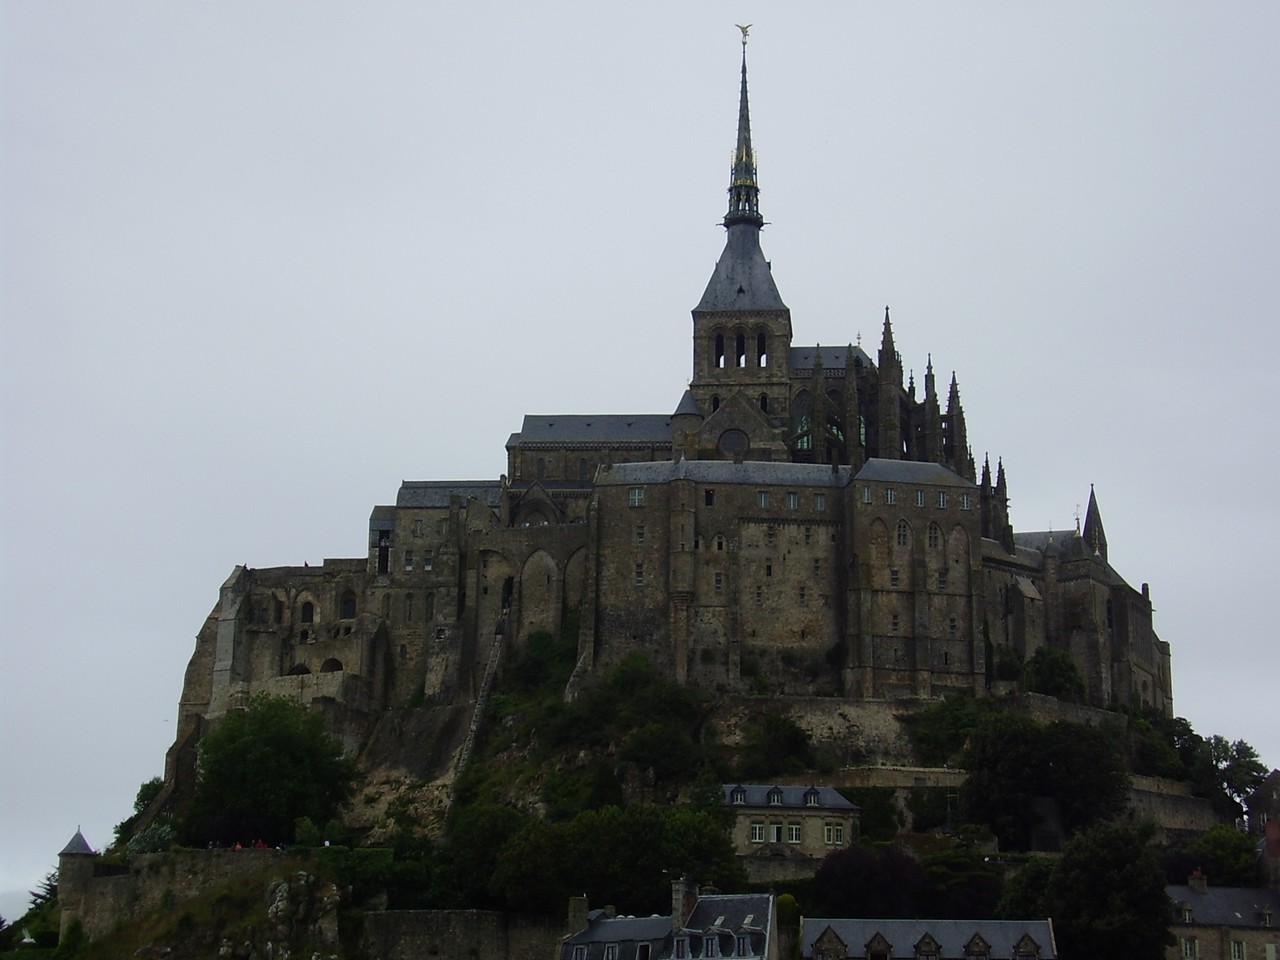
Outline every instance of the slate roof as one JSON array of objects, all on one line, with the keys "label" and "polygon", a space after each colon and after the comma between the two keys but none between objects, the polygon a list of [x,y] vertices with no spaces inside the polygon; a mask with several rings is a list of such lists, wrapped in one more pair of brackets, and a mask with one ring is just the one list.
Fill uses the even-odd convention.
[{"label": "slate roof", "polygon": [[850,484],[852,471],[847,465],[833,470],[830,465],[758,461],[735,462],[720,460],[694,460],[684,459],[678,462],[665,461],[622,463],[600,471],[596,480],[597,485],[663,483],[685,479],[703,483],[839,488]]},{"label": "slate roof", "polygon": [[865,464],[854,479],[861,481],[885,482],[958,487],[976,490],[977,486],[955,473],[947,467],[937,463],[871,458]]},{"label": "slate roof", "polygon": [[[750,938],[751,956],[764,957],[772,934],[772,898],[769,894],[717,895],[701,896],[682,930],[688,937],[688,957],[695,958],[703,957],[703,936],[714,935],[719,941],[717,956],[737,956],[734,940],[741,932]],[[617,945],[617,960],[636,960],[641,944],[648,944],[650,960],[665,960],[672,957],[675,937],[670,916],[658,915],[647,917],[606,917],[601,910],[590,912],[587,928],[566,938],[561,953],[562,960],[572,960],[575,947],[582,947],[584,960],[604,960],[606,944]]]},{"label": "slate roof", "polygon": [[88,843],[79,829],[77,829],[76,833],[60,852],[58,856],[85,854],[93,855],[95,853]]},{"label": "slate roof", "polygon": [[[1174,906],[1175,925],[1188,926],[1260,927],[1264,911],[1270,906],[1272,927],[1280,924],[1280,892],[1260,888],[1208,887],[1202,893],[1187,885],[1171,885],[1166,887],[1166,891]],[[1183,906],[1190,907],[1192,919],[1188,922],[1181,921]]]},{"label": "slate roof", "polygon": [[476,480],[472,481],[403,481],[397,495],[396,507],[435,508],[448,508],[453,495],[459,496],[464,500],[473,497],[490,507],[498,507],[501,497],[501,484],[496,480]]},{"label": "slate roof", "polygon": [[915,958],[915,945],[928,933],[939,943],[941,958],[965,958],[965,946],[976,933],[989,944],[991,958],[1014,958],[1017,942],[1027,933],[1040,947],[1039,960],[1054,960],[1057,956],[1051,922],[1046,920],[852,919],[825,919],[804,917],[801,924],[802,958],[813,958],[815,942],[829,926],[846,946],[849,957],[865,956],[864,946],[879,933],[892,945],[891,958]]},{"label": "slate roof", "polygon": [[674,416],[687,415],[689,414],[701,416],[701,412],[692,394],[691,390],[686,389],[673,415]]},{"label": "slate roof", "polygon": [[[816,809],[806,804],[806,796],[812,791],[816,793],[818,798],[817,809],[829,809],[858,810],[857,806],[845,798],[835,789],[827,787],[757,784],[722,784],[723,803],[730,806],[769,807],[768,796],[771,791],[778,790],[781,795],[781,803],[771,806],[784,808],[805,808]],[[735,804],[732,800],[732,793],[741,789],[746,795],[743,803]]]},{"label": "slate roof", "polygon": [[771,269],[759,245],[759,227],[753,224],[736,224],[729,227],[725,246],[702,297],[694,311],[734,311],[786,310],[771,274]]},{"label": "slate roof", "polygon": [[657,414],[591,414],[585,415],[525,415],[521,431],[510,438],[508,446],[533,443],[570,443],[597,444],[607,442],[625,442],[662,443],[671,441],[673,432],[671,415]]},{"label": "slate roof", "polygon": [[[815,355],[820,354],[824,370],[844,369],[846,365],[846,356],[849,349],[848,345],[834,346],[822,346],[791,346],[788,351],[789,366],[793,374],[799,371],[813,369]],[[863,366],[874,368],[874,364],[869,355],[859,346],[852,346],[854,359],[861,359]]]}]

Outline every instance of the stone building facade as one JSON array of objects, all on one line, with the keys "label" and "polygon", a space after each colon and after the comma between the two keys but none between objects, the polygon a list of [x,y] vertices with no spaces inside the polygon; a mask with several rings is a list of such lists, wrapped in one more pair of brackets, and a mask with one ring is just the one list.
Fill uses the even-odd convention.
[{"label": "stone building facade", "polygon": [[792,320],[764,256],[744,57],[724,252],[692,314],[692,375],[670,414],[528,416],[506,442],[507,474],[493,480],[404,482],[393,504],[372,508],[367,556],[326,561],[318,567],[233,570],[198,638],[182,694],[179,735],[168,766],[170,786],[182,778],[203,728],[256,693],[290,693],[330,709],[347,737],[358,740],[389,710],[411,706],[475,707],[500,672],[502,655],[538,631],[575,630],[579,658],[567,696],[636,651],[678,681],[726,696],[749,693],[846,699],[933,698],[955,690],[983,694],[995,683],[997,663],[1019,664],[1044,646],[1066,650],[1076,659],[1094,706],[1133,701],[1171,713],[1170,649],[1153,631],[1150,592],[1132,587],[1109,565],[1101,512],[1092,492],[1083,529],[1015,534],[1009,517],[1010,484],[1003,464],[976,466],[955,374],[942,394],[929,358],[921,387],[905,379],[887,308],[878,351],[793,343]]}]

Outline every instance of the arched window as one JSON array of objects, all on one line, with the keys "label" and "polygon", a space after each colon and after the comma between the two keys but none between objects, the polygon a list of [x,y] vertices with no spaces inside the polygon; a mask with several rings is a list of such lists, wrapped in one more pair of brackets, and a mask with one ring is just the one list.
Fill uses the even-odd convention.
[{"label": "arched window", "polygon": [[354,592],[347,590],[342,596],[340,603],[340,619],[354,619],[357,614],[356,598]]},{"label": "arched window", "polygon": [[897,524],[896,529],[896,541],[898,546],[908,546],[910,538],[910,528],[908,524],[904,519],[900,519]]},{"label": "arched window", "polygon": [[344,669],[341,661],[336,658],[329,658],[320,666],[320,673],[339,672]]},{"label": "arched window", "polygon": [[719,395],[713,395],[711,399],[712,411],[714,412],[718,410],[720,406],[721,401]]},{"label": "arched window", "polygon": [[300,620],[304,623],[310,623],[314,622],[314,606],[312,602],[306,601],[301,605],[300,612]]},{"label": "arched window", "polygon": [[738,368],[746,368],[746,344],[745,335],[740,332],[736,335],[735,352],[735,363]]},{"label": "arched window", "polygon": [[936,523],[930,523],[928,529],[927,540],[929,548],[934,549],[938,548],[941,543],[941,531],[939,527]]},{"label": "arched window", "polygon": [[768,413],[769,409],[768,402],[768,396],[763,393],[759,395],[759,406],[762,412]]},{"label": "arched window", "polygon": [[291,676],[300,676],[309,675],[311,672],[309,668],[304,664],[299,663],[291,667],[288,671],[286,675]]},{"label": "arched window", "polygon": [[723,333],[716,333],[714,341],[713,367],[718,368],[725,368],[725,341]]},{"label": "arched window", "polygon": [[767,338],[765,332],[759,332],[756,339],[757,355],[757,362],[759,367],[764,368],[768,366]]}]

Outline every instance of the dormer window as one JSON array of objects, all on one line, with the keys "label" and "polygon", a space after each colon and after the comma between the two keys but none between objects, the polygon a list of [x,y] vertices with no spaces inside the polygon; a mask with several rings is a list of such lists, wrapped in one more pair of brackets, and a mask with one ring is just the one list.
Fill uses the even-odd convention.
[{"label": "dormer window", "polygon": [[1184,905],[1181,909],[1181,920],[1185,923],[1191,923],[1193,919],[1193,912],[1191,906]]},{"label": "dormer window", "polygon": [[782,805],[783,799],[783,795],[781,789],[777,787],[773,787],[768,793],[767,800],[768,805],[774,806],[778,806]]},{"label": "dormer window", "polygon": [[673,957],[677,960],[685,960],[688,956],[688,941],[687,937],[678,937],[674,939],[673,950]]},{"label": "dormer window", "polygon": [[618,954],[618,945],[615,943],[609,943],[605,945],[604,954],[604,960],[617,960]]},{"label": "dormer window", "polygon": [[[702,956],[705,958],[713,958],[718,956],[718,939],[713,935],[708,935],[703,938],[703,951]],[[605,959],[610,960],[610,958]]]},{"label": "dormer window", "polygon": [[586,945],[576,945],[573,947],[572,956],[573,960],[585,960],[586,956]]},{"label": "dormer window", "polygon": [[736,937],[735,950],[736,957],[745,957],[750,955],[750,947],[749,938],[745,935],[740,934]]},{"label": "dormer window", "polygon": [[812,788],[805,793],[804,801],[806,807],[815,807],[819,806],[819,795],[817,790]]},{"label": "dormer window", "polygon": [[741,787],[735,787],[731,793],[731,803],[736,804],[745,804],[746,799],[745,790]]}]

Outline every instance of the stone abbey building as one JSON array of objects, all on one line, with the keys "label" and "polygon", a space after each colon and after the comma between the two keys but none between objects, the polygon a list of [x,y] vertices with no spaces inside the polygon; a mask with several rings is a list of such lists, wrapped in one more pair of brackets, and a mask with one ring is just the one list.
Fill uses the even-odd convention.
[{"label": "stone abbey building", "polygon": [[717,693],[861,699],[934,698],[956,690],[982,694],[1042,646],[1069,652],[1095,705],[1134,701],[1171,713],[1170,648],[1155,636],[1148,588],[1134,589],[1111,567],[1099,506],[1091,494],[1083,529],[1016,533],[1010,521],[1004,465],[975,464],[955,375],[941,392],[930,361],[920,394],[905,380],[887,309],[875,357],[858,346],[803,346],[793,341],[792,319],[761,249],[757,175],[750,134],[745,51],[723,252],[692,313],[692,378],[670,413],[623,415],[528,415],[507,441],[507,473],[498,479],[405,481],[393,504],[372,508],[367,556],[326,561],[321,567],[235,568],[199,636],[184,684],[178,747],[193,744],[203,726],[260,691],[322,700],[363,718],[410,705],[465,707],[475,713],[507,652],[538,631],[577,630],[578,659],[569,694],[637,650],[675,680]]}]

